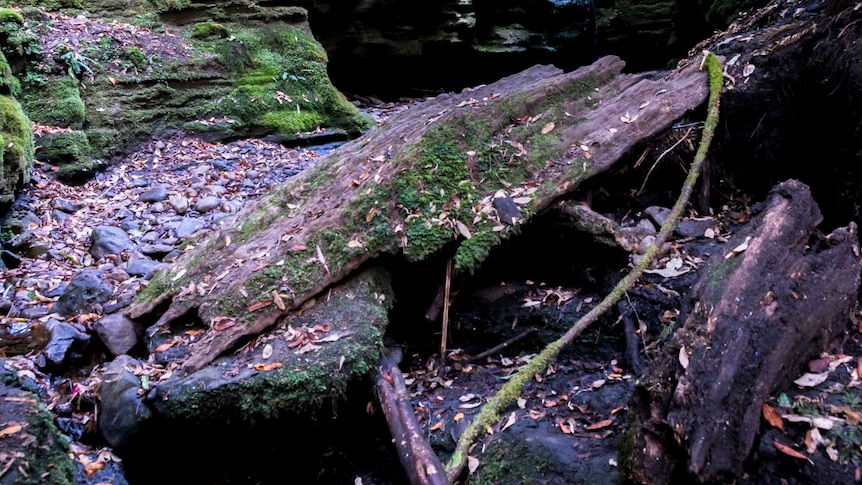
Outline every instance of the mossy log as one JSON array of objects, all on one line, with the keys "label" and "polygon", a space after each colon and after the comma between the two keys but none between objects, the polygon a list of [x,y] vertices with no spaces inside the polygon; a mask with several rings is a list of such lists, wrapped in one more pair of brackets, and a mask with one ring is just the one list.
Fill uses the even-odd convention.
[{"label": "mossy log", "polygon": [[759,430],[763,403],[776,389],[802,374],[805,362],[827,348],[830,341],[848,328],[860,283],[860,268],[858,238],[855,223],[823,236],[814,231],[822,216],[806,185],[792,179],[773,188],[761,212],[730,241],[724,254],[716,254],[692,290],[688,310],[683,309],[684,324],[651,367],[649,375],[638,383],[632,405],[633,417],[620,452],[620,472],[630,483],[651,484],[686,483],[729,483],[740,476]]},{"label": "mossy log", "polygon": [[194,245],[170,268],[157,275],[128,312],[133,319],[160,315],[155,328],[183,319],[200,318],[204,324],[229,318],[239,323],[221,331],[210,330],[192,346],[192,355],[182,364],[182,372],[195,372],[245,337],[262,332],[308,300],[384,253],[419,261],[444,251],[453,254],[457,270],[472,271],[502,239],[517,233],[518,226],[499,220],[493,207],[494,198],[507,197],[517,202],[525,221],[571,193],[584,181],[606,170],[638,144],[669,128],[672,123],[707,100],[706,74],[692,66],[664,79],[650,79],[648,75],[622,74],[624,63],[616,57],[605,57],[568,74],[550,66],[536,66],[492,84],[430,99],[392,117],[388,123],[339,148],[274,192],[250,205],[220,231]]}]

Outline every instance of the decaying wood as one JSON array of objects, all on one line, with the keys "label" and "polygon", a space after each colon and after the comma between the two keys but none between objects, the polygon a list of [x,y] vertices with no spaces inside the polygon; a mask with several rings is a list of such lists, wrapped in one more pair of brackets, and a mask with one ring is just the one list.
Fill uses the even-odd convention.
[{"label": "decaying wood", "polygon": [[827,343],[846,328],[856,303],[860,280],[858,237],[855,223],[822,237],[814,229],[822,217],[806,185],[791,179],[773,188],[762,212],[730,241],[724,254],[715,254],[691,293],[690,310],[684,311],[684,324],[637,388],[632,408],[634,416],[621,457],[621,473],[636,484],[674,484],[684,476],[686,484],[732,480],[739,475],[760,427],[762,404],[780,386],[788,383],[802,372],[805,362],[826,348]]},{"label": "decaying wood", "polygon": [[[209,330],[191,347],[191,355],[182,365],[181,372],[190,373],[202,368],[241,339],[267,330],[282,317],[382,253],[403,254],[409,259],[420,259],[483,234],[488,249],[512,232],[511,226],[491,232],[503,223],[490,212],[481,212],[480,207],[490,207],[495,193],[530,190],[520,208],[528,220],[577,188],[584,181],[606,170],[639,143],[670,127],[671,123],[706,100],[705,74],[693,66],[662,80],[621,73],[624,63],[616,57],[606,57],[568,74],[549,66],[537,66],[492,84],[456,94],[437,96],[391,118],[388,123],[343,146],[272,194],[247,207],[220,233],[209,236],[151,282],[152,291],[129,309],[131,318],[160,316],[153,329],[161,328],[181,319],[197,317],[207,324],[220,318],[242,322],[220,331]],[[460,145],[461,155],[453,167],[470,174],[445,195],[445,202],[409,210],[397,202],[399,189],[393,181],[407,172],[432,177],[439,166],[425,166],[420,147],[425,138],[447,134]],[[489,130],[483,146],[474,146],[463,134],[478,127]],[[499,160],[478,160],[476,153],[487,153],[491,147]],[[467,206],[460,216],[454,211],[442,215],[443,206]],[[408,189],[436,195],[441,188],[419,186]],[[507,180],[500,180],[499,166],[511,166]],[[261,277],[274,271],[281,277],[271,281]],[[428,231],[436,231],[434,238],[427,238]]]},{"label": "decaying wood", "polygon": [[405,383],[397,362],[393,357],[387,355],[382,358],[376,383],[377,393],[401,462],[412,485],[450,485],[442,464],[423,436],[422,430],[416,419],[409,393],[406,388]]},{"label": "decaying wood", "polygon": [[677,199],[655,238],[637,264],[614,286],[613,290],[585,315],[580,318],[560,338],[548,345],[528,363],[519,368],[473,419],[459,437],[456,448],[447,464],[446,471],[450,481],[455,481],[463,472],[467,459],[467,454],[479,435],[487,426],[498,420],[503,410],[518,397],[527,383],[537,374],[545,370],[549,363],[558,356],[562,349],[568,346],[588,327],[620,300],[625,293],[633,286],[654,260],[681,218],[700,175],[719,120],[720,97],[722,90],[721,62],[713,53],[705,52],[702,65],[709,71],[707,115],[697,151]]}]

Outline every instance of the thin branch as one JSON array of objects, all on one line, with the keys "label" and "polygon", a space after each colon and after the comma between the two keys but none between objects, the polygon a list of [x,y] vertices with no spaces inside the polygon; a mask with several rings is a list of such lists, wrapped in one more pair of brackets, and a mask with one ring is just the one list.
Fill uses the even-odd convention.
[{"label": "thin branch", "polygon": [[656,238],[637,265],[628,273],[602,301],[574,324],[562,337],[550,344],[528,363],[520,368],[487,403],[461,434],[455,449],[445,469],[450,481],[454,483],[464,470],[469,449],[476,441],[481,431],[499,421],[501,413],[520,396],[524,386],[537,374],[543,371],[551,361],[556,358],[564,347],[572,343],[581,332],[619,301],[626,291],[632,287],[658,254],[660,249],[678,223],[693,191],[701,171],[718,122],[720,95],[722,88],[722,67],[717,57],[706,50],[703,62],[708,69],[709,89],[708,112],[699,146],[679,196]]}]

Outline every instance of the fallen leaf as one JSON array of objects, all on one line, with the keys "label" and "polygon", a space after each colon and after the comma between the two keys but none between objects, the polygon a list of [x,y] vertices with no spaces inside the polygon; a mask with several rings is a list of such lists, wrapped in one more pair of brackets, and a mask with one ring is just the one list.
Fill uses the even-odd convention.
[{"label": "fallen leaf", "polygon": [[473,474],[478,468],[480,463],[478,459],[472,456],[468,456],[467,458],[468,464],[467,463],[468,467],[469,474]]},{"label": "fallen leaf", "polygon": [[549,122],[542,128],[541,133],[543,135],[550,133],[555,127],[555,126],[554,122]]},{"label": "fallen leaf", "polygon": [[319,245],[320,244],[316,245],[316,249],[318,260],[320,261],[324,268],[327,274],[330,274],[330,271],[326,262],[325,258]]},{"label": "fallen leaf", "polygon": [[2,437],[10,435],[17,433],[22,430],[22,426],[20,425],[13,425],[1,430],[0,431],[0,437]]},{"label": "fallen leaf", "polygon": [[162,352],[167,350],[174,346],[176,343],[176,341],[170,341],[172,342],[165,343],[160,345],[155,348],[155,352]]},{"label": "fallen leaf", "polygon": [[501,431],[503,431],[514,424],[517,420],[515,411],[514,413],[513,411],[509,416],[506,423],[505,423],[501,429]]},{"label": "fallen leaf", "polygon": [[583,429],[588,430],[595,430],[604,428],[612,424],[613,423],[613,419],[605,419],[588,426],[587,426]]},{"label": "fallen leaf", "polygon": [[304,354],[310,352],[319,350],[323,348],[324,347],[313,344],[309,342],[310,343],[307,343],[301,347],[295,352],[298,354]]},{"label": "fallen leaf", "polygon": [[108,79],[112,86],[116,86],[117,81],[116,78],[109,76],[108,75]]},{"label": "fallen leaf", "polygon": [[728,259],[748,249],[750,240],[753,239],[749,235],[742,243],[733,249],[726,255],[725,254],[725,259]]},{"label": "fallen leaf", "polygon": [[266,299],[258,301],[250,305],[247,309],[248,312],[252,312],[268,306],[273,303],[273,298],[266,298]]},{"label": "fallen leaf", "polygon": [[271,344],[266,344],[263,349],[262,352],[262,357],[264,360],[268,359],[272,356],[273,352],[273,348]]},{"label": "fallen leaf", "polygon": [[810,373],[805,373],[799,378],[794,381],[794,383],[801,387],[813,387],[818,385],[824,382],[828,379],[829,373],[825,371],[825,373],[814,374]]},{"label": "fallen leaf", "polygon": [[797,451],[792,448],[777,441],[773,441],[773,444],[776,449],[785,455],[800,459],[808,460],[812,465],[813,463],[810,459],[800,452]]},{"label": "fallen leaf", "polygon": [[306,250],[308,249],[305,245],[297,244],[299,245],[294,245],[287,249],[290,251],[295,252],[307,251]]},{"label": "fallen leaf", "polygon": [[460,234],[466,239],[470,239],[472,237],[471,233],[468,228],[465,224],[458,220],[455,221]]},{"label": "fallen leaf", "polygon": [[278,362],[275,362],[266,364],[260,363],[254,364],[254,368],[259,371],[268,371],[277,369],[282,367],[282,363]]},{"label": "fallen leaf", "polygon": [[762,407],[762,412],[765,419],[770,424],[774,427],[779,429],[783,429],[783,421],[779,412],[774,408],[764,403]]},{"label": "fallen leaf", "polygon": [[442,429],[445,422],[441,419],[436,423],[428,430],[433,431],[435,431],[439,429]]},{"label": "fallen leaf", "polygon": [[679,361],[683,368],[686,370],[689,364],[689,358],[684,346],[680,348],[679,355]]},{"label": "fallen leaf", "polygon": [[458,412],[454,417],[453,419],[456,423],[465,417],[465,414],[462,412]]},{"label": "fallen leaf", "polygon": [[272,296],[273,302],[279,310],[283,311],[287,308],[286,307],[282,298],[275,289],[274,291],[273,289]]}]

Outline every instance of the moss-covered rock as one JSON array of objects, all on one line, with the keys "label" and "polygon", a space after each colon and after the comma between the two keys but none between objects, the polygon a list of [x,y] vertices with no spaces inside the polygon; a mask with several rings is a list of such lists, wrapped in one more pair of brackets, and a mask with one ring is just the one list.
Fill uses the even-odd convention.
[{"label": "moss-covered rock", "polygon": [[0,456],[8,457],[14,465],[5,469],[2,482],[19,485],[71,485],[75,483],[74,474],[74,465],[70,456],[69,440],[59,432],[53,421],[53,417],[34,393],[25,388],[30,387],[19,381],[14,371],[3,368],[0,372],[0,414],[3,418],[4,435],[0,441]]},{"label": "moss-covered rock", "polygon": [[11,97],[0,95],[0,140],[2,140],[2,159],[0,159],[0,207],[5,207],[13,201],[17,191],[30,180],[30,169],[32,165],[34,154],[33,136],[28,118],[17,101]]},{"label": "moss-covered rock", "polygon": [[[394,300],[389,273],[382,269],[375,268],[364,271],[345,283],[333,288],[327,298],[308,305],[305,310],[288,315],[285,322],[257,345],[225,356],[206,369],[187,376],[176,375],[159,383],[154,407],[163,418],[188,420],[198,423],[242,421],[290,415],[317,418],[321,410],[336,407],[342,402],[350,385],[369,381],[377,366],[383,346],[382,337],[388,321],[388,312]],[[305,348],[299,348],[296,330],[303,332],[317,332],[321,338],[308,340]],[[156,335],[148,344],[154,345],[166,335]],[[274,267],[264,271],[276,274],[279,270]],[[176,328],[180,333],[188,329]],[[112,419],[103,415],[102,419]]]},{"label": "moss-covered rock", "polygon": [[64,76],[43,85],[35,84],[24,84],[23,89],[23,104],[29,116],[35,122],[49,125],[81,129],[86,116],[85,106],[82,100],[77,80]]},{"label": "moss-covered rock", "polygon": [[93,172],[95,165],[91,157],[91,150],[87,136],[82,130],[49,134],[41,137],[37,141],[40,149],[36,152],[36,158],[59,168],[57,174],[59,179],[71,182],[79,181],[88,177]]}]

